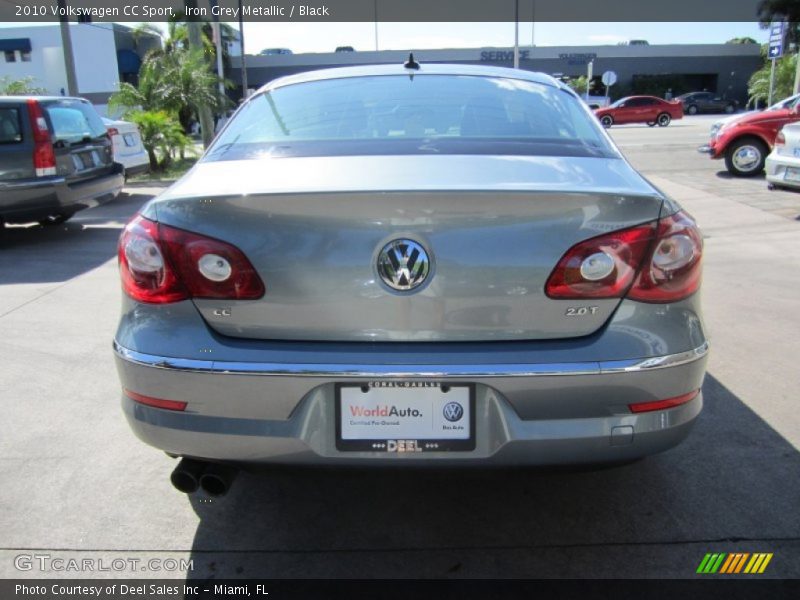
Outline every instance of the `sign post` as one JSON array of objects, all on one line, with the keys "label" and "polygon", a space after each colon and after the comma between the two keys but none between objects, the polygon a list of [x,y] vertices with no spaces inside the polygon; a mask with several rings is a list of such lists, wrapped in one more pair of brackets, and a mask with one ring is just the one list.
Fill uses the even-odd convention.
[{"label": "sign post", "polygon": [[585,95],[587,104],[589,101],[590,89],[593,76],[593,59],[588,61],[587,70],[587,82],[586,91]]},{"label": "sign post", "polygon": [[617,74],[613,71],[605,71],[603,74],[601,79],[603,84],[606,86],[605,95],[605,105],[607,106],[609,102],[609,88],[616,83],[617,79]]},{"label": "sign post", "polygon": [[769,85],[768,102],[768,106],[772,106],[775,78],[775,72],[776,60],[783,55],[784,47],[785,22],[781,21],[771,23],[770,27],[770,31],[768,55],[771,60],[770,80]]}]

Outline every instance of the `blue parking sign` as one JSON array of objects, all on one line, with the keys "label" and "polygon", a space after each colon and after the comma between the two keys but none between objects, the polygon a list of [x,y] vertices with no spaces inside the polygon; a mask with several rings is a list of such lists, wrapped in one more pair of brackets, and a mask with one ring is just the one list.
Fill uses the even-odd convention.
[{"label": "blue parking sign", "polygon": [[777,58],[783,55],[784,29],[784,21],[770,23],[770,31],[768,57],[772,59]]}]

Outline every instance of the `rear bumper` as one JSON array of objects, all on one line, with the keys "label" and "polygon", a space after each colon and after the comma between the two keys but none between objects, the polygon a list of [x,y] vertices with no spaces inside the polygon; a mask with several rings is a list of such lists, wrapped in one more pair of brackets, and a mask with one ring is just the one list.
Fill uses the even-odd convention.
[{"label": "rear bumper", "polygon": [[15,182],[0,183],[0,216],[8,222],[26,222],[41,219],[51,215],[72,213],[111,201],[120,193],[124,184],[121,165],[115,163],[113,170],[106,175],[75,183],[71,183],[62,177],[45,178]]},{"label": "rear bumper", "polygon": [[787,168],[800,170],[800,157],[785,156],[776,154],[774,150],[766,159],[765,167],[766,177],[767,181],[776,185],[796,188],[800,188],[800,181],[786,180]]},{"label": "rear bumper", "polygon": [[[630,402],[654,401],[701,388],[708,347],[705,343],[691,350],[663,356],[607,362],[477,364],[458,359],[457,352],[438,364],[392,364],[368,363],[264,363],[185,360],[134,352],[115,343],[116,361],[123,387],[146,395],[189,402],[185,413],[140,405],[123,394],[123,409],[133,431],[145,442],[172,454],[229,462],[305,464],[389,464],[399,462],[449,464],[542,465],[606,462],[632,459],[666,450],[680,442],[688,433],[703,404],[701,395],[673,409],[634,414],[627,408]],[[386,453],[337,451],[335,438],[336,402],[334,389],[337,382],[386,381],[474,382],[476,391],[476,448],[471,452]]]},{"label": "rear bumper", "polygon": [[125,166],[125,175],[129,177],[130,176],[146,173],[150,171],[150,165],[149,160],[145,155],[145,162],[141,162],[137,163],[132,162]]}]

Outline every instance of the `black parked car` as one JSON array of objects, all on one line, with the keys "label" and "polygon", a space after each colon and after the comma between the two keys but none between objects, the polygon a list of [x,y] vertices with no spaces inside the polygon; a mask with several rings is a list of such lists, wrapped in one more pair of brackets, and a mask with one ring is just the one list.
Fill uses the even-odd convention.
[{"label": "black parked car", "polygon": [[122,166],[113,161],[111,140],[104,124],[90,103],[81,98],[28,96],[0,96],[0,223],[20,223],[36,221],[46,225],[64,222],[79,210],[113,200],[123,187]]},{"label": "black parked car", "polygon": [[738,101],[723,98],[711,92],[692,92],[676,97],[683,105],[685,114],[692,115],[700,113],[718,113],[723,112],[727,114],[731,114],[735,112],[738,107]]}]

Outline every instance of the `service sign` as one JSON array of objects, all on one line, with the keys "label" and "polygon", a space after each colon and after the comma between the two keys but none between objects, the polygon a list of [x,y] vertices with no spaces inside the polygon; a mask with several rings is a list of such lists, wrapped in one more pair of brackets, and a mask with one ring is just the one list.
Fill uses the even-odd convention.
[{"label": "service sign", "polygon": [[474,387],[467,385],[451,385],[428,382],[395,382],[377,381],[364,384],[337,385],[337,446],[338,450],[407,453],[474,449]]}]

